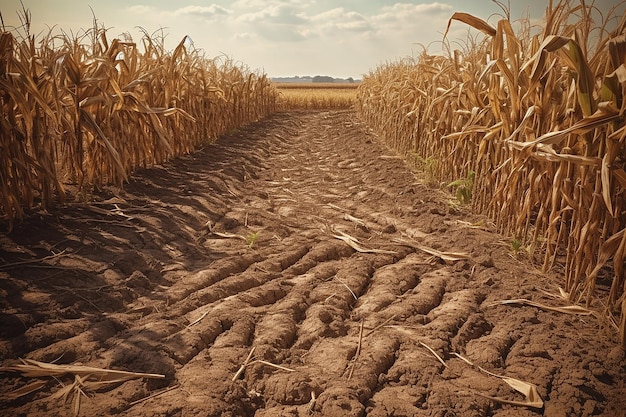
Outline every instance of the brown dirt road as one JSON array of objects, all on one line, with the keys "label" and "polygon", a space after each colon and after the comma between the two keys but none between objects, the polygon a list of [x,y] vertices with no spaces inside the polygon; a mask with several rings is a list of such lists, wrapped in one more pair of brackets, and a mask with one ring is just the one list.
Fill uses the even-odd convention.
[{"label": "brown dirt road", "polygon": [[[497,300],[525,298],[551,305],[563,304],[541,291],[558,292],[559,277],[542,274],[511,252],[510,241],[495,233],[486,220],[453,203],[454,197],[427,185],[358,121],[352,111],[281,113],[225,137],[196,154],[136,174],[123,190],[107,189],[91,196],[91,205],[76,203],[49,214],[34,214],[9,235],[0,233],[0,366],[15,364],[18,358],[165,375],[165,379],[137,379],[84,393],[79,414],[86,416],[498,416],[626,416],[626,361],[611,329],[592,316],[562,314],[528,306],[490,305]],[[76,391],[64,401],[52,395],[75,382],[74,376],[41,379],[48,382],[40,390],[9,402],[7,398],[18,388],[39,379],[3,371],[0,376],[1,409],[11,416],[71,415]],[[457,352],[490,372],[534,383],[545,404],[542,409],[499,403],[485,396],[525,402],[525,398],[500,379],[462,361]],[[467,253],[468,259],[444,260],[437,251]],[[252,351],[243,373],[236,373]]]}]

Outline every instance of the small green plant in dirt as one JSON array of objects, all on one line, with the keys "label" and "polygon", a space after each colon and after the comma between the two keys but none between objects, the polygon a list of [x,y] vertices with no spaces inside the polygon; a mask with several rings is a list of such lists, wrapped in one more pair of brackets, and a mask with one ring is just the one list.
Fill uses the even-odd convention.
[{"label": "small green plant in dirt", "polygon": [[519,257],[519,255],[523,253],[525,254],[529,254],[530,250],[529,246],[525,246],[523,243],[522,239],[518,238],[513,238],[511,241],[511,250],[513,254],[515,257]]},{"label": "small green plant in dirt", "polygon": [[252,232],[248,234],[245,238],[245,239],[247,243],[250,248],[254,247],[259,237],[260,233],[259,231],[255,232]]},{"label": "small green plant in dirt", "polygon": [[455,194],[458,200],[462,204],[467,204],[471,201],[472,197],[472,191],[474,182],[475,174],[471,169],[468,173],[466,178],[459,179],[452,182],[447,185],[450,187],[455,187]]},{"label": "small green plant in dirt", "polygon": [[425,174],[425,178],[428,183],[436,183],[436,171],[438,163],[437,159],[431,156],[425,158],[421,156],[416,153],[412,153],[412,158],[416,167]]},{"label": "small green plant in dirt", "polygon": [[448,210],[450,214],[457,214],[461,212],[461,203],[459,203],[459,201],[453,199],[449,199],[448,202]]},{"label": "small green plant in dirt", "polygon": [[513,240],[512,238],[511,245],[512,249],[515,254],[518,254],[522,247],[522,243],[519,239],[515,238]]}]

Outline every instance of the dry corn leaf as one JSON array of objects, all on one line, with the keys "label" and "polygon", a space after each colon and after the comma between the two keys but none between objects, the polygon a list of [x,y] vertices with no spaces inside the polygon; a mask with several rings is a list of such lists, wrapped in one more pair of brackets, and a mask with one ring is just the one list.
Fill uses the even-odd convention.
[{"label": "dry corn leaf", "polygon": [[17,389],[9,393],[3,395],[4,399],[11,401],[18,398],[36,391],[40,389],[48,383],[45,381],[34,381]]},{"label": "dry corn leaf", "polygon": [[540,289],[538,289],[540,292],[554,299],[561,299],[567,301],[569,300],[569,293],[566,292],[562,287],[558,287],[558,289],[559,293],[557,294],[544,290]]},{"label": "dry corn leaf", "polygon": [[610,190],[611,189],[610,182],[611,176],[610,161],[608,160],[609,156],[609,153],[607,153],[602,157],[601,172],[602,196],[605,203],[608,211],[613,215],[613,207]]},{"label": "dry corn leaf", "polygon": [[488,397],[493,400],[509,404],[524,406],[541,409],[543,406],[543,401],[537,390],[537,385],[523,381],[515,378],[499,375],[488,371],[481,367],[477,367],[482,371],[492,376],[499,378],[515,390],[525,396],[526,402],[508,400],[500,397]]},{"label": "dry corn leaf", "polygon": [[[155,378],[162,379],[166,376],[159,374],[139,373],[106,369],[77,365],[59,365],[27,359],[23,359],[21,364],[0,367],[0,372],[19,372],[25,377],[53,377],[57,378],[67,374],[74,374],[74,382],[64,386],[49,397],[53,399],[61,399],[64,403],[73,398],[73,416],[79,416],[81,396],[85,395],[85,390],[94,391],[133,379],[142,378]],[[24,386],[8,395],[8,399],[15,399],[35,391],[46,385],[47,381],[35,381]]]},{"label": "dry corn leaf", "polygon": [[353,222],[361,226],[365,227],[365,223],[362,219],[358,218],[346,213],[344,216],[344,218],[345,220]]},{"label": "dry corn leaf", "polygon": [[444,34],[444,38],[446,37],[450,27],[452,20],[456,20],[471,26],[487,35],[492,36],[496,35],[496,29],[483,20],[467,13],[459,12],[455,12],[449,20],[446,30]]},{"label": "dry corn leaf", "polygon": [[[478,395],[496,402],[512,405],[539,409],[543,409],[543,402],[540,396],[538,398],[538,393],[536,387],[533,385],[530,389],[529,394],[527,397],[527,401],[520,401],[510,400],[500,397],[495,397],[487,395],[481,393],[477,393]],[[519,381],[525,384],[529,385],[529,384]],[[504,381],[510,384],[511,385],[508,381]]]},{"label": "dry corn leaf", "polygon": [[605,241],[600,248],[599,253],[597,260],[596,265],[590,274],[589,274],[587,279],[595,279],[600,271],[605,265],[609,260],[612,257],[616,254],[626,233],[626,229],[623,229],[618,232]]},{"label": "dry corn leaf", "polygon": [[49,397],[52,399],[62,399],[65,404],[72,392],[75,388],[76,382],[76,378],[75,381],[71,384],[65,385]]},{"label": "dry corn leaf", "polygon": [[[516,149],[521,150],[533,147],[538,144],[559,144],[571,134],[583,134],[588,132],[593,129],[603,126],[620,118],[619,112],[615,109],[603,108],[592,115],[584,118],[575,123],[568,128],[561,130],[546,133],[532,141],[525,142],[511,141],[506,141]],[[576,155],[560,155],[564,157]]]},{"label": "dry corn leaf", "polygon": [[128,174],[120,158],[120,155],[111,142],[102,130],[91,114],[83,109],[80,109],[80,115],[81,121],[84,121],[91,129],[95,137],[100,139],[107,149],[108,153],[118,170],[118,175],[126,181]]},{"label": "dry corn leaf", "polygon": [[446,369],[448,366],[438,353],[433,350],[435,349],[433,349],[423,342],[421,341],[419,341],[420,345],[421,345],[431,352],[431,353]]},{"label": "dry corn leaf", "polygon": [[74,398],[74,402],[73,413],[75,417],[79,415],[80,410],[80,406],[81,396],[86,394],[79,388],[77,388],[78,393],[77,391],[75,394]]},{"label": "dry corn leaf", "polygon": [[296,370],[279,365],[263,360],[256,360],[251,363],[259,363],[282,370],[289,372],[296,372]]},{"label": "dry corn leaf", "polygon": [[44,377],[61,376],[67,374],[71,374],[83,376],[90,376],[99,381],[124,381],[143,377],[150,378],[164,379],[166,375],[145,373],[140,373],[83,366],[84,365],[60,365],[41,362],[29,359],[21,359],[22,363],[14,365],[0,367],[0,372],[18,372],[27,377]]},{"label": "dry corn leaf", "polygon": [[339,235],[333,235],[334,238],[341,240],[345,242],[354,249],[358,252],[363,253],[391,254],[397,254],[397,252],[388,250],[378,249],[372,249],[363,247],[361,243],[355,238],[341,231],[335,229],[335,232],[339,232]]},{"label": "dry corn leaf", "polygon": [[553,35],[549,35],[544,40],[535,54],[535,55],[522,66],[521,71],[523,71],[532,65],[531,78],[533,84],[539,81],[540,78],[543,74],[545,60],[547,56],[547,52],[553,52],[568,44],[570,38]]},{"label": "dry corn leaf", "polygon": [[600,167],[602,162],[601,158],[590,156],[586,156],[580,155],[559,153],[555,151],[552,145],[538,143],[536,150],[531,156],[535,159],[540,161],[561,162],[570,162],[579,165],[585,165],[589,166]]},{"label": "dry corn leaf", "polygon": [[224,238],[231,238],[238,239],[242,240],[247,241],[246,237],[236,234],[225,232],[220,232],[212,231],[212,234]]},{"label": "dry corn leaf", "polygon": [[503,300],[494,302],[488,305],[490,306],[503,305],[524,305],[536,307],[544,310],[558,312],[568,314],[587,315],[591,315],[594,313],[592,311],[583,307],[575,305],[559,306],[551,306],[539,303],[531,300],[525,299],[510,299],[508,300]]},{"label": "dry corn leaf", "polygon": [[476,365],[468,359],[457,353],[452,353],[456,356],[468,364],[491,376],[498,378],[509,385],[509,386],[526,397],[526,401],[518,401],[505,399],[505,398],[489,396],[481,393],[476,393],[479,395],[497,402],[513,405],[539,409],[543,408],[544,404],[535,384],[530,383],[514,378],[493,373],[481,367]]},{"label": "dry corn leaf", "polygon": [[[608,139],[615,140],[613,141],[623,142],[626,137],[626,125],[623,126],[618,128],[613,132],[613,133],[608,136]],[[626,80],[625,83],[626,85]]]},{"label": "dry corn leaf", "polygon": [[583,51],[580,46],[581,43],[579,31],[575,31],[575,40],[570,39],[568,43],[569,48],[567,56],[570,58],[571,63],[577,74],[576,78],[577,94],[578,102],[582,110],[584,116],[590,116],[596,111],[597,105],[593,97],[594,87],[594,77]]},{"label": "dry corn leaf", "polygon": [[470,258],[469,254],[461,252],[443,252],[420,244],[414,241],[408,239],[400,238],[394,238],[392,241],[400,244],[406,246],[412,247],[439,258],[445,261],[449,262],[453,262]]}]

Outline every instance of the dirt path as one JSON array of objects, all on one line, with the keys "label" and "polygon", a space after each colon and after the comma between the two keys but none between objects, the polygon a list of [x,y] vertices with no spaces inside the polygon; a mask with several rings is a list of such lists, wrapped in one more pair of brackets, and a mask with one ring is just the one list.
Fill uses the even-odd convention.
[{"label": "dirt path", "polygon": [[[96,367],[166,375],[165,379],[137,379],[91,393],[81,401],[80,415],[92,416],[364,416],[624,416],[626,408],[626,362],[611,329],[605,329],[594,317],[566,315],[526,306],[490,306],[496,300],[524,298],[554,305],[560,304],[540,291],[557,292],[558,278],[544,275],[512,256],[510,243],[492,231],[485,220],[452,203],[453,197],[428,187],[357,121],[352,111],[281,114],[229,136],[202,151],[163,167],[139,172],[123,191],[110,189],[93,196],[94,205],[77,204],[49,215],[33,216],[10,235],[0,235],[0,356],[4,367],[20,357],[61,364],[78,363]],[[72,403],[50,397],[61,385],[52,379],[41,391],[0,404],[11,415],[70,415]],[[493,402],[486,395],[524,402],[524,397],[500,380],[461,361],[455,351],[491,372],[534,383],[546,405],[541,410]],[[7,395],[30,380],[2,372],[0,394]],[[467,253],[469,259],[443,261],[436,251]],[[251,351],[249,365],[234,378]],[[353,237],[365,253],[348,245]]]}]

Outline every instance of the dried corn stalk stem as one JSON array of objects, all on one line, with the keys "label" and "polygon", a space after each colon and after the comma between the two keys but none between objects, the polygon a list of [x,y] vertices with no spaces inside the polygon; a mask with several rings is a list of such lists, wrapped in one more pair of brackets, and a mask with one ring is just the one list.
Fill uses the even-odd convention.
[{"label": "dried corn stalk stem", "polygon": [[[171,53],[164,50],[163,39],[145,34],[139,45],[131,39],[107,39],[107,31],[94,22],[93,28],[74,38],[49,34],[39,39],[29,33],[0,31],[0,176],[0,219],[12,226],[14,221],[23,217],[24,209],[38,205],[45,209],[55,201],[64,202],[68,183],[83,189],[110,183],[121,184],[135,168],[162,163],[174,156],[188,153],[228,131],[261,118],[276,110],[277,92],[265,74],[251,71],[227,58],[208,59],[185,37]],[[24,11],[24,19],[29,21],[28,11]]]},{"label": "dried corn stalk stem", "polygon": [[[530,247],[533,255],[543,256],[544,269],[548,270],[558,263],[565,268],[565,286],[573,302],[584,302],[589,308],[600,296],[596,289],[601,271],[609,278],[610,290],[595,308],[606,308],[607,317],[619,317],[620,341],[626,347],[626,305],[624,265],[626,253],[626,217],[624,193],[626,189],[626,118],[626,17],[610,10],[603,21],[594,6],[562,1],[547,9],[543,31],[533,35],[529,23],[522,20],[517,33],[508,19],[502,19],[494,26],[468,14],[454,13],[448,25],[465,23],[485,33],[482,42],[469,37],[464,51],[455,51],[447,56],[431,56],[425,51],[415,59],[406,59],[380,66],[365,77],[357,93],[357,112],[391,146],[426,169],[430,175],[447,183],[473,175],[472,204],[476,211],[487,214],[495,220],[500,231],[522,241]],[[623,2],[614,7],[625,9]]]}]

